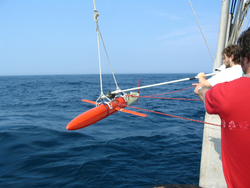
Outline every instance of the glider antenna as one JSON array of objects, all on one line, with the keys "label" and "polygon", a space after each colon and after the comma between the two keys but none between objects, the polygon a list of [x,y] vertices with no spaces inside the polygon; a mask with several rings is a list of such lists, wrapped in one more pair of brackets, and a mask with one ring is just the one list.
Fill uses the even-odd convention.
[{"label": "glider antenna", "polygon": [[99,28],[98,21],[99,14],[96,8],[95,0],[93,0],[94,6],[94,19],[96,23],[97,40],[98,44],[98,48],[99,64],[100,80],[101,92],[100,97],[101,99],[108,98],[103,94],[102,77],[101,66],[100,49],[100,38],[101,38],[107,57],[112,73],[116,86],[116,89],[119,90],[120,90],[117,83],[112,67],[109,59],[108,55],[103,39]]}]

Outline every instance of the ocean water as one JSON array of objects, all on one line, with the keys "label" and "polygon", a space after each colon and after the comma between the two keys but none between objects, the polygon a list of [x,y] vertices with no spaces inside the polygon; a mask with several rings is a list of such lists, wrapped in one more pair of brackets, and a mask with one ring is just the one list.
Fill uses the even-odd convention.
[{"label": "ocean water", "polygon": [[[53,76],[0,76],[0,187],[106,187],[115,187],[119,188],[128,187],[148,187],[161,184],[187,184],[198,185],[203,131],[203,124],[157,114],[131,109],[149,115],[144,118],[125,113],[116,113],[88,127],[74,131],[66,131],[67,124],[78,115],[94,107],[94,105],[82,102],[81,99],[96,100],[100,94],[99,75],[57,75]],[[169,100],[146,98],[140,98],[138,107],[174,115],[203,121],[205,112],[203,103],[199,101],[191,101]],[[117,74],[116,78],[120,88],[125,89],[136,87],[141,78],[141,86],[196,76],[192,74]],[[139,92],[143,96],[169,92],[186,88],[196,81],[185,81],[172,84],[144,89]],[[183,91],[162,96],[164,97],[197,99],[193,92],[194,88]],[[116,88],[112,75],[103,75],[103,89],[105,93]]]}]

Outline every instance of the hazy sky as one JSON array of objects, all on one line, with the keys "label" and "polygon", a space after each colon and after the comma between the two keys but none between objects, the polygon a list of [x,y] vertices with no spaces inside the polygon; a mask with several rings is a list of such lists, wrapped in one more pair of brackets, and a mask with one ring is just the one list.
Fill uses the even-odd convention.
[{"label": "hazy sky", "polygon": [[[0,0],[0,76],[8,75],[87,74],[99,74],[96,26],[94,19],[94,6],[92,0]],[[188,0],[96,0],[96,7],[99,13],[99,25],[112,66],[115,73],[187,73],[212,72],[213,62],[202,36]],[[216,54],[217,38],[219,27],[222,0],[191,0],[192,4],[200,23],[214,58]],[[111,73],[110,68],[102,45],[101,48],[102,73]]]}]

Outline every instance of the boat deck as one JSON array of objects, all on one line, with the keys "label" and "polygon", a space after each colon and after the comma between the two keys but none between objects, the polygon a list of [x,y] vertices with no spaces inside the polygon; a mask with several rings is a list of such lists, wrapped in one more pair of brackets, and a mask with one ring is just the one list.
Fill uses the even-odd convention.
[{"label": "boat deck", "polygon": [[[199,186],[203,187],[204,188],[227,188],[227,186],[224,177],[222,168],[221,147],[221,131],[219,126],[210,125],[205,123],[204,128],[203,136],[202,153],[201,158],[200,177]],[[221,121],[219,116],[217,115],[210,115],[206,112],[205,118],[205,122],[215,123],[220,125]]]}]

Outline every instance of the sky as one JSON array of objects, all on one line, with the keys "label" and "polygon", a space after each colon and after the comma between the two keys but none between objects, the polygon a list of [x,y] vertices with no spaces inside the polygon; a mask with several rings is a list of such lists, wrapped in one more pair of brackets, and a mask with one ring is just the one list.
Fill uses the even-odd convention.
[{"label": "sky", "polygon": [[[212,73],[213,61],[208,50],[188,0],[104,0],[95,0],[96,8],[99,13],[99,26],[112,67],[115,74],[154,73],[197,73],[201,72]],[[99,74],[99,64],[96,25],[94,18],[94,7],[93,0],[0,0],[0,76],[15,75],[51,75],[74,74]],[[214,59],[215,60],[222,0],[191,0],[192,4]],[[102,43],[100,49],[101,69],[103,74],[110,74],[111,70]]]}]

